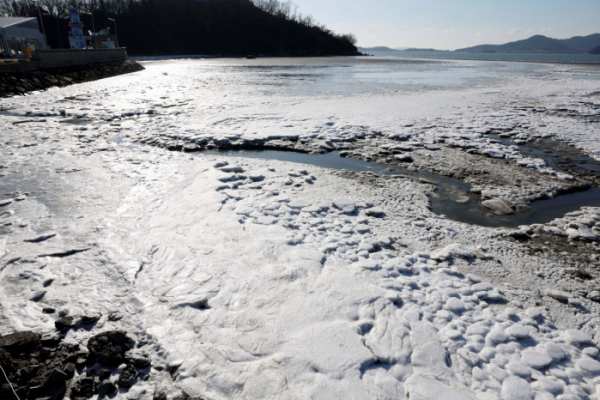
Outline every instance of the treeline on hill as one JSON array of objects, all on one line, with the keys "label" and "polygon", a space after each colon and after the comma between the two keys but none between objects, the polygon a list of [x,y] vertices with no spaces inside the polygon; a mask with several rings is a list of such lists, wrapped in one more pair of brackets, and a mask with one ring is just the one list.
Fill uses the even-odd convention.
[{"label": "treeline on hill", "polygon": [[[314,21],[312,17],[299,14],[296,7],[291,1],[283,2],[275,0],[38,0],[49,45],[53,48],[68,48],[68,10],[73,7],[84,13],[92,13],[96,31],[109,27],[111,35],[115,33],[114,25],[107,18],[116,19],[120,45],[128,48],[128,54],[135,55],[219,54],[224,55],[241,55],[254,54],[308,56],[329,55],[357,55],[356,38],[350,34],[344,35],[336,34]],[[38,6],[32,0],[0,0],[0,15],[38,17]],[[92,16],[83,13],[81,17],[85,32],[92,30]]]}]

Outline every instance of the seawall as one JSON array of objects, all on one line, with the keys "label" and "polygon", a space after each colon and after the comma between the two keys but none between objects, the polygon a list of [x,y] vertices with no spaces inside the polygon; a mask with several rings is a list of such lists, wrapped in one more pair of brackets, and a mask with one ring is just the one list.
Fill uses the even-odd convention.
[{"label": "seawall", "polygon": [[139,71],[144,69],[141,65],[127,57],[126,49],[74,50],[47,50],[37,51],[32,59],[26,60],[0,62],[0,97],[7,97],[22,94],[33,91],[42,90],[55,86],[61,86],[97,80],[123,74]]}]

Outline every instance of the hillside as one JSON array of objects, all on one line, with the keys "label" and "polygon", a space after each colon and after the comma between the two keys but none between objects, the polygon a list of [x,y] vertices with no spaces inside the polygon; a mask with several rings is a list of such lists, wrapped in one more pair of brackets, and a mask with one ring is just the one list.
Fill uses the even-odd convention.
[{"label": "hillside", "polygon": [[[216,55],[279,55],[302,56],[359,55],[354,44],[356,40],[352,35],[339,35],[316,23],[310,16],[306,17],[291,11],[287,4],[276,0],[263,1],[235,0],[215,0],[207,1],[175,0],[107,0],[94,5],[93,11],[96,28],[109,27],[114,34],[114,25],[107,20],[111,17],[117,21],[120,45],[128,48],[129,55],[182,55],[193,54]],[[90,2],[63,0],[39,0],[42,6],[51,3],[50,8],[58,7],[59,20],[45,13],[43,18],[47,31],[49,45],[53,48],[63,48],[68,42],[68,10],[71,4],[76,5],[80,11],[89,12]],[[27,2],[21,2],[22,7],[8,10],[0,9],[0,14],[37,16],[37,10]],[[91,16],[81,15],[85,33],[92,30]],[[56,26],[60,26],[60,37],[57,30]]]},{"label": "hillside", "polygon": [[397,50],[384,46],[378,46],[374,47],[360,47],[359,46],[358,51],[365,53],[363,52],[376,51],[381,51],[390,52],[397,51]]},{"label": "hillside", "polygon": [[410,48],[403,51],[410,52],[445,52],[449,50],[438,50],[430,48],[429,49],[419,48]]},{"label": "hillside", "polygon": [[579,36],[568,39],[560,40],[561,42],[569,47],[580,50],[582,52],[588,52],[592,49],[600,45],[600,33],[596,33],[588,36],[583,37]]},{"label": "hillside", "polygon": [[600,55],[600,46],[599,46],[595,48],[590,51],[590,54],[599,55]]},{"label": "hillside", "polygon": [[596,46],[600,46],[600,34],[595,34],[584,37],[576,37],[562,40],[550,38],[541,35],[537,35],[530,38],[501,45],[482,45],[466,48],[456,50],[456,52],[483,53],[525,53],[560,54],[580,54],[585,53]]}]

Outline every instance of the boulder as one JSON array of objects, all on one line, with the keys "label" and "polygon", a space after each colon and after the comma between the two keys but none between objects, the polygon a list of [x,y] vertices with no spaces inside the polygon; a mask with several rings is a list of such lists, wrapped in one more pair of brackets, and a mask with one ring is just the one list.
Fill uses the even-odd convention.
[{"label": "boulder", "polygon": [[120,388],[130,388],[133,384],[138,375],[137,371],[133,365],[127,365],[121,372],[118,380],[118,384]]},{"label": "boulder", "polygon": [[100,397],[113,394],[115,391],[116,393],[117,387],[110,380],[106,379],[99,384],[97,390]]},{"label": "boulder", "polygon": [[93,378],[89,377],[83,376],[75,382],[71,389],[71,398],[90,398],[94,395],[95,387]]},{"label": "boulder", "polygon": [[6,336],[0,337],[0,348],[1,348],[11,354],[19,354],[25,352],[29,352],[35,349],[40,346],[41,342],[42,335],[37,333],[29,332],[18,332],[20,333],[11,334]]},{"label": "boulder", "polygon": [[77,324],[74,319],[74,318],[70,316],[67,316],[55,321],[55,325],[56,329],[61,331],[66,330],[73,327]]},{"label": "boulder", "polygon": [[96,357],[100,363],[110,366],[118,366],[124,362],[126,352],[135,346],[133,340],[127,336],[124,332],[118,331],[109,331],[97,335],[89,339],[88,344],[88,348],[90,352],[90,356]]}]

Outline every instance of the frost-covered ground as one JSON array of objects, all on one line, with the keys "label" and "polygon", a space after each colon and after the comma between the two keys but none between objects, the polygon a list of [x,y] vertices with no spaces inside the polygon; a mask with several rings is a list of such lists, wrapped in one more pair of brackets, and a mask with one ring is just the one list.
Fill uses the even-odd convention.
[{"label": "frost-covered ground", "polygon": [[[0,105],[0,183],[4,197],[0,198],[0,334],[24,330],[51,332],[58,316],[102,316],[95,326],[70,330],[66,340],[83,344],[91,336],[108,329],[125,329],[152,359],[150,376],[116,398],[151,399],[158,388],[173,396],[183,393],[208,399],[595,399],[600,391],[600,313],[598,275],[590,260],[590,280],[575,279],[565,262],[542,251],[532,255],[523,245],[505,239],[506,230],[465,225],[433,214],[428,207],[429,186],[404,177],[371,176],[290,163],[177,152],[128,142],[139,136],[198,144],[243,141],[258,143],[290,137],[321,150],[351,138],[418,148],[436,164],[435,144],[447,158],[453,144],[460,152],[492,166],[502,157],[535,175],[569,182],[570,178],[485,137],[489,130],[504,130],[524,141],[536,136],[557,135],[600,159],[599,81],[600,71],[576,67],[497,63],[332,59],[326,60],[229,61],[207,60],[147,63],[141,73],[4,100]],[[599,234],[600,209],[586,209],[551,225],[573,239]],[[595,256],[598,245],[574,243]]]}]

